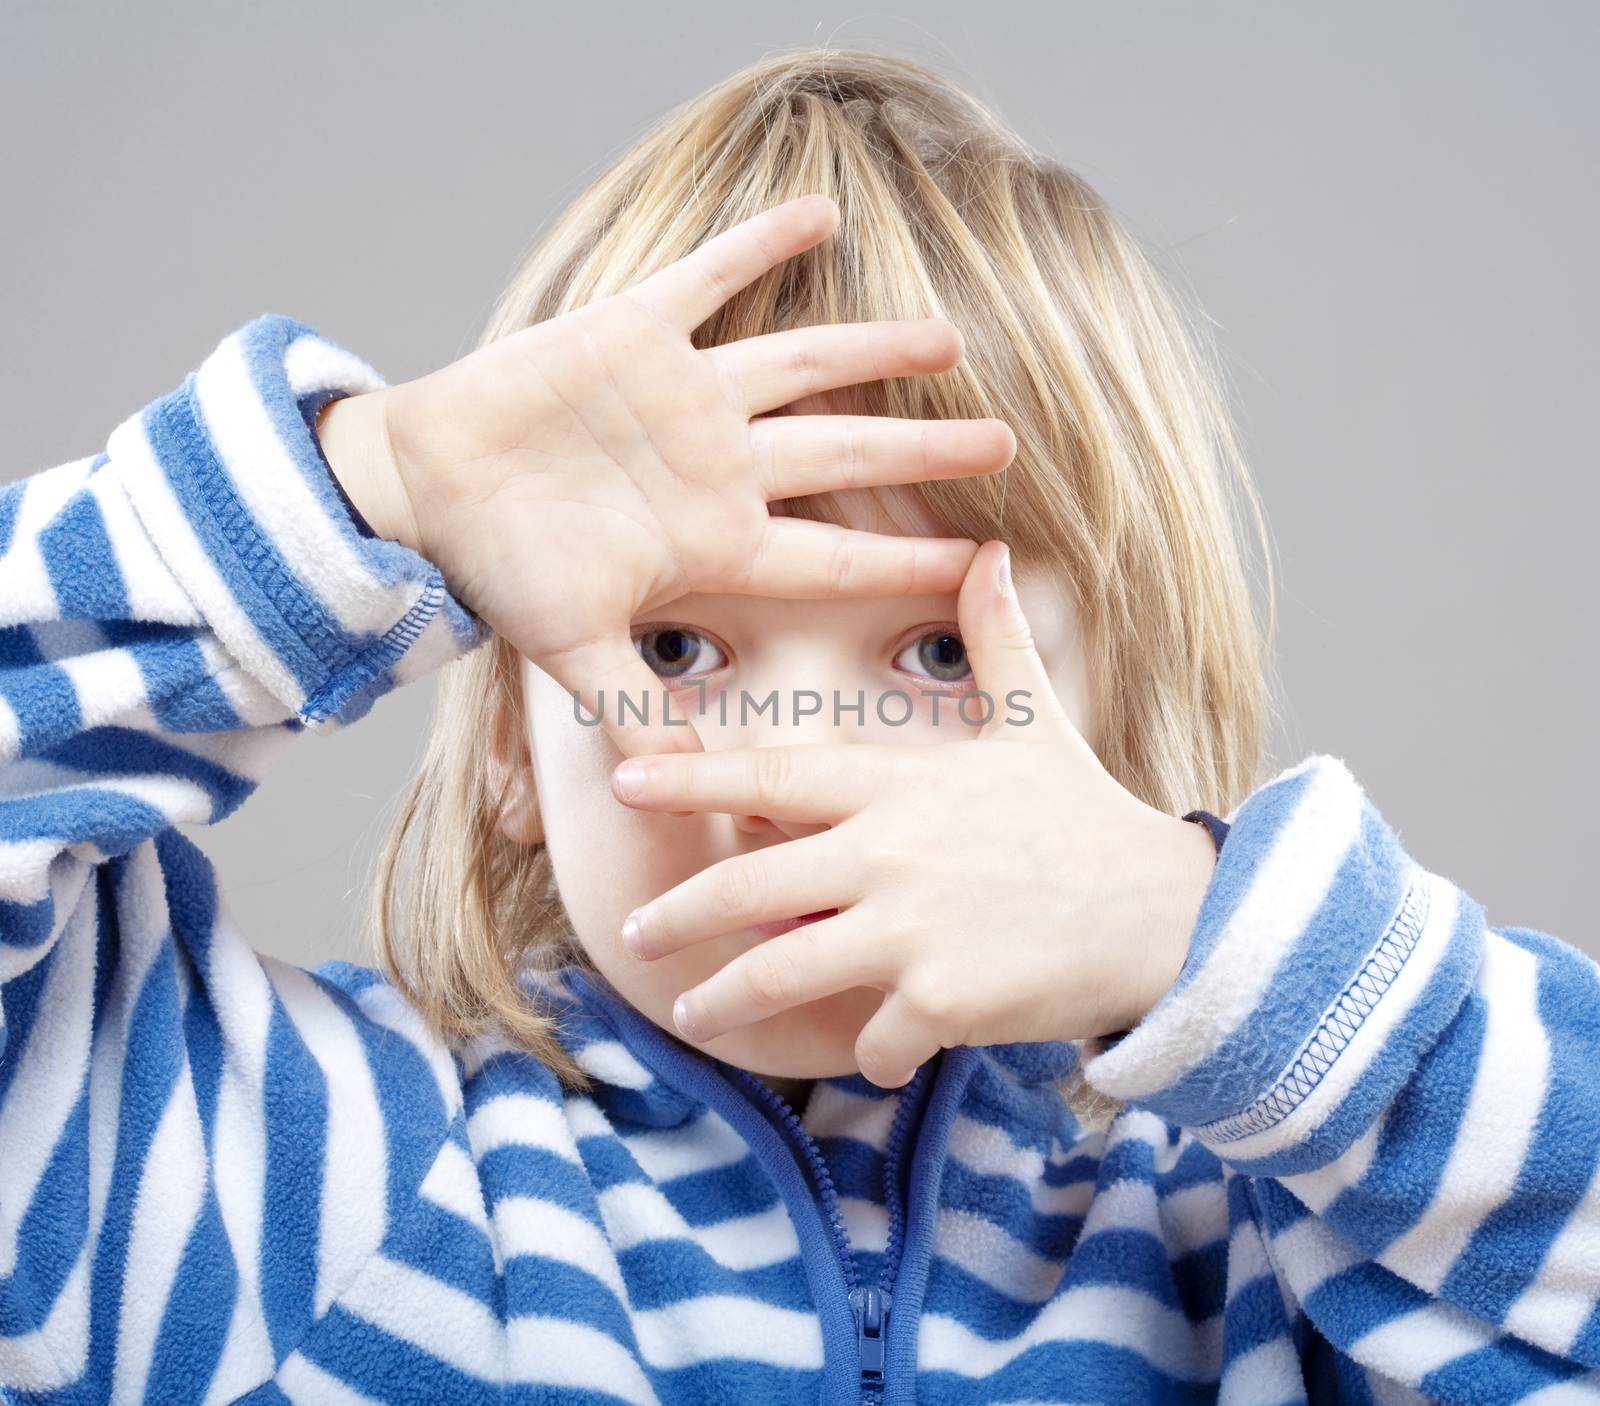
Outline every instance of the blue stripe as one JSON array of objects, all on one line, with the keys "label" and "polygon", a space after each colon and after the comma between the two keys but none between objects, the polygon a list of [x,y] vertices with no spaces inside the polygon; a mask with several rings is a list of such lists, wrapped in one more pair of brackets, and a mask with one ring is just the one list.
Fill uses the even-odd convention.
[{"label": "blue stripe", "polygon": [[85,487],[74,494],[39,534],[38,547],[63,617],[121,621],[129,616],[128,600],[120,569],[95,496]]},{"label": "blue stripe", "polygon": [[[0,693],[19,722],[19,757],[34,757],[56,739],[74,734],[83,724],[76,691],[68,674],[57,664],[46,661],[29,627],[19,626],[0,630]],[[0,821],[0,838],[8,835]]]},{"label": "blue stripe", "polygon": [[1254,1158],[1229,1157],[1230,1165],[1248,1175],[1287,1176],[1315,1169],[1331,1161],[1368,1129],[1415,1071],[1422,1056],[1434,1046],[1451,1020],[1458,1015],[1477,971],[1482,949],[1482,914],[1471,901],[1463,898],[1444,953],[1423,990],[1334,1110],[1305,1139],[1271,1155]]},{"label": "blue stripe", "polygon": [[1592,1075],[1596,1051],[1600,1049],[1600,984],[1592,963],[1542,935],[1507,929],[1504,937],[1538,956],[1538,996],[1541,1019],[1550,1042],[1549,1083],[1512,1198],[1486,1215],[1441,1287],[1447,1298],[1479,1305],[1495,1322],[1503,1322],[1514,1300],[1535,1277],[1545,1253],[1567,1221],[1561,1213],[1529,1216],[1529,1204],[1575,1208],[1582,1200],[1600,1162],[1600,1094]]},{"label": "blue stripe", "polygon": [[[1370,804],[1363,803],[1358,837],[1348,851],[1324,899],[1279,966],[1294,971],[1294,982],[1272,980],[1264,997],[1214,1051],[1143,1102],[1172,1121],[1193,1126],[1234,1113],[1252,1100],[1247,1098],[1223,1107],[1219,1090],[1262,1091],[1270,1088],[1335,995],[1352,979],[1370,953],[1383,923],[1400,907],[1410,863]],[[1209,895],[1198,923],[1208,945],[1219,940],[1216,925],[1226,921],[1217,913],[1207,913]],[[1239,834],[1233,835],[1218,862],[1218,877],[1238,858]]]}]

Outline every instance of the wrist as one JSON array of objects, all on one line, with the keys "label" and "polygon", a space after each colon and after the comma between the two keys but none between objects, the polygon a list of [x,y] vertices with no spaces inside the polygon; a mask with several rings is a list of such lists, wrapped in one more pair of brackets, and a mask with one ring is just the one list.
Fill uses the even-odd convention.
[{"label": "wrist", "polygon": [[381,391],[334,399],[318,413],[315,430],[322,452],[340,488],[379,538],[389,539],[413,550],[422,550],[414,512],[390,452]]},{"label": "wrist", "polygon": [[1160,847],[1160,867],[1149,907],[1143,916],[1141,932],[1135,938],[1139,959],[1129,1010],[1119,1030],[1132,1029],[1171,990],[1187,961],[1190,945],[1218,858],[1218,848],[1208,828],[1194,821],[1174,819],[1168,831],[1171,844]]}]

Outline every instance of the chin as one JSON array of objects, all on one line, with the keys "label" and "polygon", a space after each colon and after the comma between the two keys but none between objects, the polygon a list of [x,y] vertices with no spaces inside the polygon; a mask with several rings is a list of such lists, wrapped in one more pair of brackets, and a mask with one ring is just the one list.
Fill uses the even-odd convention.
[{"label": "chin", "polygon": [[881,1006],[885,994],[876,988],[856,987],[788,1010],[728,1032],[701,1046],[707,1053],[754,1074],[782,1078],[809,1079],[842,1076],[859,1072],[854,1047],[861,1030]]}]

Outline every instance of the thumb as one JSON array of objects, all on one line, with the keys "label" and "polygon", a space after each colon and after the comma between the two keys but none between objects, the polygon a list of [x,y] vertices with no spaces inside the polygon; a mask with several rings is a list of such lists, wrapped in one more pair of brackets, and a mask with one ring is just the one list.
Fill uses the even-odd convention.
[{"label": "thumb", "polygon": [[666,691],[659,676],[650,669],[626,635],[586,643],[532,660],[573,696],[574,715],[587,726],[601,726],[625,758],[660,753],[704,751],[703,743],[686,712],[669,708]]},{"label": "thumb", "polygon": [[1033,720],[1067,721],[1067,715],[1055,693],[1019,601],[1011,575],[1009,545],[993,538],[975,554],[957,600],[958,624],[977,688],[990,698],[982,711],[990,714],[982,733],[997,736],[1022,735],[1019,708],[1032,709]]}]

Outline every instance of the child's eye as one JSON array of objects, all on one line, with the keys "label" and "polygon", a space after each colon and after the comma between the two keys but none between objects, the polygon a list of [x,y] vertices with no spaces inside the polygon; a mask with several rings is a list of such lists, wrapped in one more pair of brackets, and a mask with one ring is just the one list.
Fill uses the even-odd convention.
[{"label": "child's eye", "polygon": [[972,677],[964,646],[958,633],[947,628],[926,633],[905,647],[895,659],[896,666],[915,672],[915,665],[900,662],[909,655],[914,655],[917,663],[936,681],[944,683],[958,683]]},{"label": "child's eye", "polygon": [[[683,677],[692,671],[695,663],[707,649],[721,658],[721,663],[727,662],[718,646],[699,633],[682,627],[663,627],[646,631],[635,638],[635,643],[646,662],[658,675],[667,678]],[[716,662],[705,667],[708,672],[722,665]]]}]

